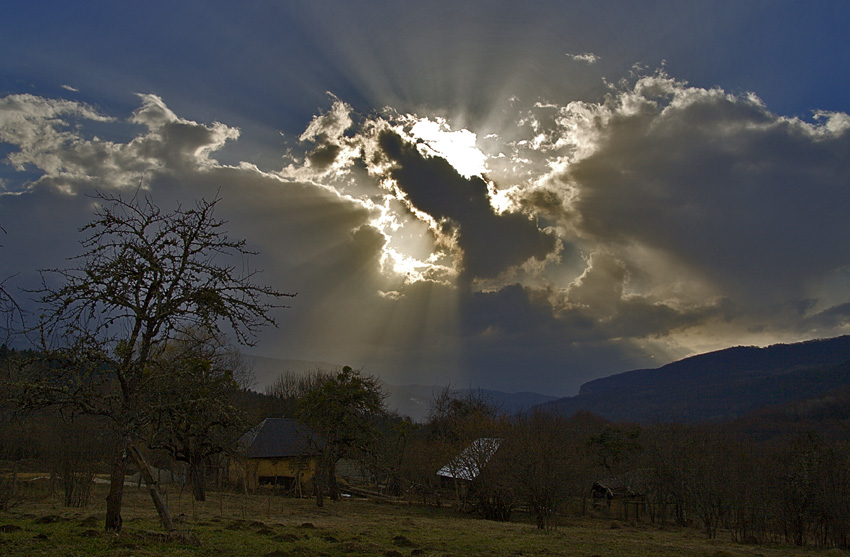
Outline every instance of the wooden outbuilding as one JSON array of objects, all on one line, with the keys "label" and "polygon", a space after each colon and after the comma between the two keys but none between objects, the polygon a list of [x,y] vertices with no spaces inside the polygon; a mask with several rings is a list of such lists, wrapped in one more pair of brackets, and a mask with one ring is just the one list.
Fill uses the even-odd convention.
[{"label": "wooden outbuilding", "polygon": [[279,486],[297,496],[311,495],[313,491],[313,479],[316,472],[318,458],[322,445],[321,439],[309,428],[296,420],[283,418],[267,418],[240,439],[240,456],[232,461],[230,471],[232,480],[243,482],[247,489],[253,490],[262,485]]},{"label": "wooden outbuilding", "polygon": [[630,480],[635,478],[625,477],[614,477],[595,481],[591,488],[591,498],[596,508],[606,508],[612,517],[618,517],[625,520],[635,519],[639,521],[645,510],[645,496]]}]

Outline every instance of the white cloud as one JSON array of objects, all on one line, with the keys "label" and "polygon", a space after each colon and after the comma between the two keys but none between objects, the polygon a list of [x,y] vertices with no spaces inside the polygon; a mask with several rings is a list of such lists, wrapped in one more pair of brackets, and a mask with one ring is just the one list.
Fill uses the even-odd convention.
[{"label": "white cloud", "polygon": [[[535,103],[503,130],[480,132],[430,114],[360,115],[339,98],[309,122],[281,172],[246,163],[228,167],[215,158],[225,144],[239,140],[240,130],[222,123],[205,124],[181,118],[156,95],[140,95],[140,107],[123,123],[81,103],[22,95],[0,98],[0,134],[11,150],[5,162],[26,178],[4,177],[6,189],[20,195],[0,197],[0,220],[9,232],[3,256],[30,268],[61,265],[73,231],[88,214],[84,192],[135,187],[141,175],[155,199],[184,201],[221,192],[224,217],[262,253],[258,263],[277,288],[300,292],[283,321],[296,323],[268,336],[277,355],[349,363],[360,357],[386,369],[413,359],[424,368],[451,370],[461,358],[472,370],[519,364],[533,351],[541,373],[559,373],[565,361],[645,362],[644,355],[686,354],[691,347],[712,348],[726,343],[848,331],[850,314],[842,304],[850,295],[847,267],[850,232],[846,226],[850,117],[842,113],[816,113],[812,123],[773,114],[757,96],[689,86],[661,72],[618,85],[601,102]],[[91,125],[132,127],[137,135],[125,141],[102,141],[86,130]],[[39,249],[12,241],[15,230],[37,228]],[[447,352],[431,355],[427,347],[438,341]]]},{"label": "white cloud", "polygon": [[566,56],[576,61],[584,62],[588,64],[594,64],[600,60],[600,57],[595,54],[588,52],[584,52],[586,53],[576,54],[566,53]]},{"label": "white cloud", "polygon": [[419,118],[409,115],[405,120],[408,124],[412,123],[409,133],[416,140],[420,140],[430,149],[432,153],[445,159],[464,177],[481,176],[487,172],[486,157],[477,146],[477,135],[468,129],[452,130],[444,118],[430,119],[426,117]]}]

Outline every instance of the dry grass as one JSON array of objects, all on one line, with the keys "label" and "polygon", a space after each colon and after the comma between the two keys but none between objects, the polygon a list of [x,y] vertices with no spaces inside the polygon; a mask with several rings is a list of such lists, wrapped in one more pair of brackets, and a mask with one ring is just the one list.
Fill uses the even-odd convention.
[{"label": "dry grass", "polygon": [[311,500],[298,500],[269,494],[245,495],[211,491],[208,502],[194,503],[189,493],[166,488],[168,502],[182,533],[199,540],[200,546],[162,540],[154,509],[144,489],[128,486],[125,493],[124,530],[117,536],[103,533],[105,485],[96,487],[90,506],[84,510],[63,508],[60,498],[30,485],[26,502],[0,515],[0,555],[213,555],[217,556],[352,555],[416,555],[437,556],[460,555],[556,555],[737,556],[838,555],[842,552],[772,545],[746,546],[731,542],[727,534],[709,542],[697,529],[663,529],[643,524],[629,524],[598,519],[565,519],[557,529],[543,532],[524,522],[496,523],[458,515],[450,510],[363,500],[328,501],[322,510]]}]

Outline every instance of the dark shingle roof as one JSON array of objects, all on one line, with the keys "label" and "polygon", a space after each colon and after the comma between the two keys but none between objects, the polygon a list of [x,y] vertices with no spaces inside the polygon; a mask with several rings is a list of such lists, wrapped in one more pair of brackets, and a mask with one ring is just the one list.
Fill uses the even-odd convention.
[{"label": "dark shingle roof", "polygon": [[256,427],[244,435],[240,440],[240,445],[245,449],[245,455],[249,458],[278,458],[302,456],[316,454],[321,446],[321,439],[309,428],[301,424],[296,420],[283,418],[267,418]]}]

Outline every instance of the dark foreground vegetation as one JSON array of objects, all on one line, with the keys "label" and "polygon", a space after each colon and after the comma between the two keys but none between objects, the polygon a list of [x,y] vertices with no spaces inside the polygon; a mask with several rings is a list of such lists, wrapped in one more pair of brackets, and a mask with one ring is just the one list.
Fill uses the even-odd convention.
[{"label": "dark foreground vegetation", "polygon": [[0,554],[11,556],[50,555],[209,555],[224,556],[347,555],[410,556],[510,555],[741,556],[839,555],[833,550],[803,549],[783,544],[745,545],[733,542],[726,533],[710,541],[693,528],[669,526],[663,528],[643,522],[605,518],[601,510],[597,518],[560,518],[557,528],[540,531],[522,514],[509,523],[485,521],[444,508],[347,498],[318,509],[312,501],[274,495],[271,491],[249,495],[227,491],[210,490],[206,502],[195,502],[189,494],[166,487],[164,492],[174,513],[178,529],[185,534],[180,541],[169,541],[159,528],[157,516],[147,494],[130,485],[125,492],[124,527],[119,534],[103,532],[102,521],[107,485],[96,484],[90,506],[82,510],[62,506],[62,499],[50,495],[48,482],[30,478],[22,480],[28,501],[0,515]]},{"label": "dark foreground vegetation", "polygon": [[[251,390],[250,372],[229,339],[250,343],[261,326],[275,323],[271,313],[286,294],[254,282],[257,274],[244,264],[245,242],[230,240],[213,214],[217,200],[166,213],[147,199],[103,198],[73,268],[53,271],[40,292],[44,312],[30,325],[6,291],[4,337],[29,339],[31,348],[0,348],[0,554],[105,554],[110,553],[259,555],[312,554],[606,554],[663,555],[792,554],[850,550],[850,393],[841,386],[791,405],[764,409],[734,421],[708,425],[664,423],[645,425],[609,421],[585,412],[566,415],[542,410],[510,416],[474,393],[435,392],[427,422],[421,425],[387,411],[379,379],[348,367],[299,375],[285,373],[263,394]],[[297,444],[273,438],[261,453],[250,453],[258,424],[267,418],[286,418],[307,434]],[[842,366],[828,372],[829,379],[845,373]],[[284,445],[300,449],[274,452],[270,449]]]},{"label": "dark foreground vegetation", "polygon": [[[455,399],[445,392],[434,399],[430,421],[420,425],[384,412],[372,412],[360,422],[341,417],[357,429],[345,437],[346,426],[338,426],[335,444],[309,458],[317,473],[311,488],[298,499],[285,484],[250,487],[229,472],[241,458],[237,438],[194,470],[165,450],[144,447],[144,459],[158,471],[160,495],[174,520],[171,529],[155,522],[156,513],[139,470],[129,467],[125,492],[133,493],[132,511],[122,512],[125,525],[158,531],[173,543],[228,539],[214,544],[247,544],[234,538],[234,527],[246,537],[265,527],[259,524],[239,530],[233,521],[285,523],[270,536],[286,535],[299,521],[352,520],[344,535],[332,529],[324,536],[356,542],[356,523],[390,521],[379,534],[390,541],[400,520],[408,516],[437,521],[444,531],[467,530],[471,537],[485,531],[520,533],[556,553],[570,554],[552,541],[579,535],[615,544],[632,538],[636,555],[660,536],[683,554],[723,546],[743,555],[753,550],[850,549],[850,448],[845,439],[817,435],[810,427],[777,435],[748,421],[708,426],[667,424],[648,426],[618,424],[584,413],[568,418],[540,411],[509,417],[473,395]],[[28,543],[48,526],[35,526],[41,516],[56,515],[88,518],[86,531],[96,531],[99,545],[113,543],[101,533],[110,441],[97,434],[105,423],[92,419],[65,421],[59,413],[43,412],[13,423],[0,434],[3,459],[0,463],[0,520],[26,529]],[[245,423],[254,423],[250,414],[306,416],[297,409],[312,399],[289,400],[286,396],[242,391],[236,405]],[[422,533],[431,553],[476,553],[465,543],[453,549],[448,539]],[[272,548],[269,537],[259,536],[249,547]],[[359,375],[348,369],[325,377],[337,379]],[[535,537],[527,530],[554,531],[550,537]],[[206,486],[202,497],[193,485],[200,482]],[[593,544],[586,554],[601,553]],[[7,539],[25,540],[21,532]],[[400,518],[387,518],[401,508]],[[366,495],[372,502],[353,501]]]}]

